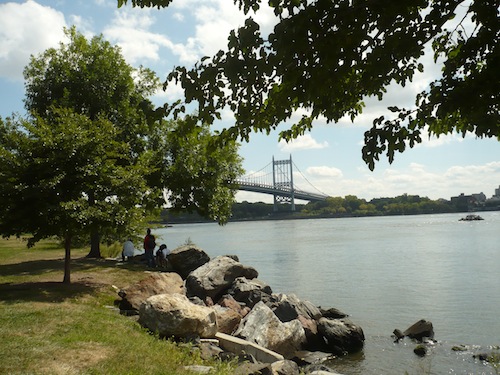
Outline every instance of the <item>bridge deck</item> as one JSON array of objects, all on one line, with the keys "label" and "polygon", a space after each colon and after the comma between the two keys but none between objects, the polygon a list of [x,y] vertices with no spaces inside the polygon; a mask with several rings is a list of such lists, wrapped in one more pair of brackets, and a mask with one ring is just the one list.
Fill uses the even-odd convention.
[{"label": "bridge deck", "polygon": [[[267,194],[274,195],[278,195],[283,196],[292,197],[292,190],[285,188],[277,188],[271,185],[266,185],[255,183],[251,183],[244,181],[234,181],[238,186],[238,190],[247,191]],[[325,200],[328,196],[326,195],[308,192],[303,191],[294,189],[293,192],[293,197],[296,199],[312,201],[320,201]]]}]

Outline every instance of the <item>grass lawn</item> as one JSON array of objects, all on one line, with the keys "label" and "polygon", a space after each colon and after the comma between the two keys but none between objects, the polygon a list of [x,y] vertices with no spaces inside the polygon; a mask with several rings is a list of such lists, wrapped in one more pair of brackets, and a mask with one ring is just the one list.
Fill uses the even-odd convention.
[{"label": "grass lawn", "polygon": [[168,340],[161,340],[138,325],[135,319],[120,315],[114,306],[114,301],[119,298],[114,287],[122,288],[145,277],[145,266],[138,264],[121,265],[113,260],[85,259],[88,249],[72,249],[71,284],[63,284],[64,251],[61,245],[55,241],[44,240],[29,250],[23,240],[11,239],[0,239],[0,374],[190,374],[183,366],[194,365],[210,365],[215,367],[215,374],[232,374],[232,369],[229,364],[222,362],[206,362],[186,346],[180,346]]}]

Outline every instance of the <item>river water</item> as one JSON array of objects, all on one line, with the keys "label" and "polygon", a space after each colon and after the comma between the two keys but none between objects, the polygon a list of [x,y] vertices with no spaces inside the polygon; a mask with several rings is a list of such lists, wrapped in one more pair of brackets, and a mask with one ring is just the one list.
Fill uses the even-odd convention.
[{"label": "river water", "polygon": [[[205,250],[210,257],[229,254],[236,254],[242,263],[257,269],[261,280],[269,284],[275,293],[295,293],[300,299],[307,300],[325,308],[335,307],[350,315],[350,319],[362,327],[366,338],[362,353],[335,360],[328,365],[342,374],[496,374],[495,370],[489,365],[473,359],[472,354],[491,351],[491,347],[500,344],[500,212],[485,212],[480,215],[486,220],[469,222],[458,221],[462,214],[450,214],[357,218],[292,220],[237,222],[221,226],[214,224],[181,224],[155,230],[159,243],[165,243],[172,249],[190,241]],[[407,339],[397,344],[393,343],[392,333],[395,328],[403,330],[422,318],[433,323],[437,343],[423,359],[412,353],[416,344]],[[453,345],[468,345],[468,350],[461,352],[451,351]]]}]

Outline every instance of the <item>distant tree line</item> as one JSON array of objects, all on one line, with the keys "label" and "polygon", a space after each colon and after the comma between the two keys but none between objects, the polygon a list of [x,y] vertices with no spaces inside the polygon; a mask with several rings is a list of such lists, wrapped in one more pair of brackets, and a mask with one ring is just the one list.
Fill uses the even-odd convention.
[{"label": "distant tree line", "polygon": [[[291,213],[290,204],[281,204],[277,206],[277,211],[274,211],[274,204],[259,202],[253,203],[245,201],[233,204],[232,209],[231,221],[274,219],[299,218],[332,217],[386,216],[391,215],[408,215],[461,212],[472,210],[496,210],[500,209],[498,202],[488,201],[480,204],[468,205],[443,199],[434,200],[416,195],[405,194],[392,198],[376,198],[369,201],[350,194],[344,197],[328,197],[325,201],[310,202],[306,204],[295,204],[295,211]],[[201,222],[208,220],[198,215],[185,212],[173,212],[167,209],[162,212],[161,219],[163,223]]]}]

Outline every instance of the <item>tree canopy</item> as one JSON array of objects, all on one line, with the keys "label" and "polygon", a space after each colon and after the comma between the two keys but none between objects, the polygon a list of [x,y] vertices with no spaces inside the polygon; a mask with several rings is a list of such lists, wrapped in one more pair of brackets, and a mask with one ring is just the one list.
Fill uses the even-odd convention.
[{"label": "tree canopy", "polygon": [[[269,132],[290,119],[299,108],[307,110],[301,119],[280,133],[281,138],[290,140],[311,129],[315,120],[322,118],[335,123],[348,114],[353,121],[362,111],[366,97],[383,98],[388,86],[395,83],[403,87],[414,78],[415,73],[424,70],[420,60],[426,49],[432,47],[435,61],[443,61],[442,75],[416,96],[412,108],[388,107],[388,115],[373,120],[373,127],[366,132],[363,158],[371,170],[382,153],[392,162],[396,151],[402,152],[420,142],[424,131],[436,136],[457,132],[464,135],[471,133],[478,137],[500,137],[500,46],[500,0],[274,0],[268,2],[277,17],[277,23],[270,35],[262,35],[259,24],[249,15],[260,8],[261,0],[233,0],[248,17],[242,27],[229,33],[227,51],[219,51],[215,56],[202,58],[193,68],[176,67],[165,83],[181,83],[185,93],[185,103],[197,103],[198,114],[189,120],[212,124],[226,107],[235,113],[236,123],[220,133],[226,139],[248,139],[252,131]],[[166,8],[172,0],[130,0],[133,6]],[[164,107],[175,114],[184,110],[184,103]],[[127,4],[129,0],[118,0],[118,7]],[[459,13],[464,17],[457,19],[450,23]]]},{"label": "tree canopy", "polygon": [[68,109],[53,110],[50,120],[38,117],[31,121],[20,119],[10,119],[0,124],[0,197],[0,233],[5,236],[30,236],[28,247],[41,239],[56,236],[64,240],[66,251],[65,281],[69,282],[69,264],[71,243],[76,239],[89,236],[96,228],[108,239],[116,240],[132,234],[150,210],[157,206],[155,197],[143,176],[150,163],[150,154],[143,153],[132,166],[129,161],[130,145],[116,140],[117,128],[109,121],[100,117],[93,121]]}]

